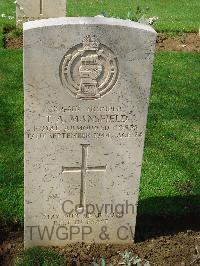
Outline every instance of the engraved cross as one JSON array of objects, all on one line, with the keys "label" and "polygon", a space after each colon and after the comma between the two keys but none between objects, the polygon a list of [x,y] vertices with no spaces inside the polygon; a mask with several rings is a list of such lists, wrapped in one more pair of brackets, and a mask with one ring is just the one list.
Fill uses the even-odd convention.
[{"label": "engraved cross", "polygon": [[43,15],[43,0],[40,0],[40,15]]},{"label": "engraved cross", "polygon": [[86,185],[86,180],[87,172],[105,172],[106,170],[106,166],[96,166],[92,167],[87,165],[88,151],[89,144],[81,144],[82,148],[82,163],[81,167],[62,167],[62,173],[71,173],[76,172],[81,173],[81,179],[80,198],[80,208],[83,208],[85,204]]}]

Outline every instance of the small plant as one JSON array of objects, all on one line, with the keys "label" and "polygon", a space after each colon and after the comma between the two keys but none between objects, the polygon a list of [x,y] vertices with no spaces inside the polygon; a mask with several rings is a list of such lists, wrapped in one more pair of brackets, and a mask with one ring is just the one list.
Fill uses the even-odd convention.
[{"label": "small plant", "polygon": [[11,33],[13,37],[19,37],[23,36],[23,30],[19,28],[15,28]]},{"label": "small plant", "polygon": [[193,255],[193,259],[191,263],[189,264],[191,265],[195,265],[195,264],[200,262],[200,253],[197,246],[195,248],[195,254]]},{"label": "small plant", "polygon": [[143,263],[142,259],[137,256],[133,256],[131,253],[126,250],[124,251],[126,252],[119,254],[122,256],[122,260],[119,264],[119,265],[132,266],[150,266],[150,263],[147,261],[145,260]]},{"label": "small plant", "polygon": [[15,27],[16,26],[9,25],[5,25],[3,28],[3,39],[4,47],[6,47],[6,39],[9,38],[14,39],[19,38],[23,38],[23,30]]},{"label": "small plant", "polygon": [[[99,263],[93,262],[92,262],[91,266],[106,266],[106,263],[104,258],[101,258]],[[111,266],[111,265],[110,264],[110,266]]]},{"label": "small plant", "polygon": [[37,248],[32,248],[25,250],[21,256],[21,257],[18,258],[15,265],[18,266],[63,266],[65,265],[64,261],[64,257],[61,256],[61,255],[54,251],[46,248],[42,248],[36,247]]},{"label": "small plant", "polygon": [[119,255],[123,256],[122,257],[122,262],[118,263],[121,265],[131,266],[134,259],[132,255],[131,256],[131,252],[128,252],[126,249],[125,252]]},{"label": "small plant", "polygon": [[139,4],[139,0],[137,3],[136,10],[136,14],[137,16],[141,15],[142,11],[142,10]]}]

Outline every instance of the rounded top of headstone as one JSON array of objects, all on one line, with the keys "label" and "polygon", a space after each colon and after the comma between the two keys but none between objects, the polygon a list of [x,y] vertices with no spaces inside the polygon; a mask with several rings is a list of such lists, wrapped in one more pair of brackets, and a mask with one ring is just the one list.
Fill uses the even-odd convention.
[{"label": "rounded top of headstone", "polygon": [[46,27],[56,26],[67,25],[86,25],[84,24],[93,25],[103,25],[118,26],[132,28],[146,31],[151,32],[156,34],[156,32],[151,26],[128,20],[119,19],[115,18],[97,17],[62,17],[60,18],[54,18],[31,21],[30,21],[23,24],[23,30],[25,31],[30,30],[35,28]]}]

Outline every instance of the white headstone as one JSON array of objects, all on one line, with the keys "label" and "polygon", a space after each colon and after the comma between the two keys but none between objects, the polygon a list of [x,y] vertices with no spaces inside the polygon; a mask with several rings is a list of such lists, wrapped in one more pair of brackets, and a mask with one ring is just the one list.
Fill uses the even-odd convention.
[{"label": "white headstone", "polygon": [[18,26],[21,26],[23,22],[30,21],[40,19],[48,18],[65,17],[66,15],[66,0],[17,0],[16,3],[16,21]]},{"label": "white headstone", "polygon": [[150,26],[132,22],[108,18],[61,18],[24,23],[24,78],[25,100],[25,246],[46,245],[65,245],[72,242],[121,243],[132,243],[134,236],[138,196],[149,98],[156,33]]}]

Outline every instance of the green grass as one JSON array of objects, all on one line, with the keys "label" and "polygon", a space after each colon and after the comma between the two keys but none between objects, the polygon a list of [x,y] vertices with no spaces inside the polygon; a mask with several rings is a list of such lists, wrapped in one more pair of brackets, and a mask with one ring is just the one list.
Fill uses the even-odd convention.
[{"label": "green grass", "polygon": [[[189,32],[198,31],[200,24],[200,1],[196,0],[151,0],[122,0],[124,1],[116,0],[67,0],[67,16],[94,16],[99,14],[103,12],[108,16],[119,17],[125,19],[130,18],[134,20],[138,19],[142,16],[149,17],[156,16],[160,18],[155,24],[155,29],[159,31],[168,31]],[[15,5],[13,0],[0,0],[0,25],[7,23],[14,25],[15,19],[10,21],[7,19],[1,18],[1,14],[3,14],[11,16],[15,16]]]},{"label": "green grass", "polygon": [[[152,93],[148,119],[148,128],[146,136],[145,148],[140,197],[139,212],[141,214],[149,213],[154,214],[172,214],[179,215],[191,212],[196,212],[196,208],[200,205],[200,183],[198,177],[198,149],[197,145],[198,135],[198,107],[200,76],[199,78],[200,54],[186,53],[165,53],[156,54],[153,78]],[[23,223],[23,100],[22,77],[22,50],[10,50],[0,49],[0,59],[1,63],[0,74],[0,146],[0,221],[6,223]]]},{"label": "green grass", "polygon": [[178,53],[173,52],[171,53],[161,53],[157,54],[154,70],[152,89],[152,94],[149,112],[146,138],[142,180],[141,187],[140,204],[142,212],[171,213],[183,214],[189,212],[197,212],[200,205],[200,172],[198,172],[200,163],[198,153],[199,116],[200,112],[199,105],[199,91],[200,78],[199,74],[200,62],[200,54]]},{"label": "green grass", "polygon": [[[15,5],[13,0],[1,0],[0,3],[0,24],[2,24],[6,22],[6,23],[10,20],[7,18],[2,17],[2,14],[6,15],[6,17],[9,16],[15,17]],[[13,20],[14,22],[14,19]]]},{"label": "green grass", "polygon": [[7,222],[23,222],[23,97],[22,74],[22,52],[18,50],[10,50],[0,49],[0,59],[1,63],[0,72],[0,203],[0,220]]},{"label": "green grass", "polygon": [[37,247],[35,248],[31,248],[27,250],[25,250],[21,256],[17,259],[16,266],[33,266],[37,265],[44,266],[62,266],[66,265],[65,262],[64,257],[62,256],[57,252],[47,248],[41,248]]},{"label": "green grass", "polygon": [[109,17],[111,16],[125,19],[130,18],[135,20],[143,16],[147,18],[155,16],[159,17],[159,20],[155,24],[155,29],[158,31],[166,31],[189,32],[198,31],[200,24],[200,12],[197,11],[200,10],[200,1],[196,0],[189,0],[191,1],[183,0],[141,0],[122,0],[124,1],[116,0],[69,0],[68,9],[68,16],[94,16],[101,13],[105,13]]},{"label": "green grass", "polygon": [[[3,27],[7,26],[8,25],[15,26],[15,6],[14,1],[10,0],[0,0],[0,47],[3,47]],[[13,17],[13,19],[9,19],[8,16]],[[2,17],[2,15],[4,15],[7,17]]]}]

